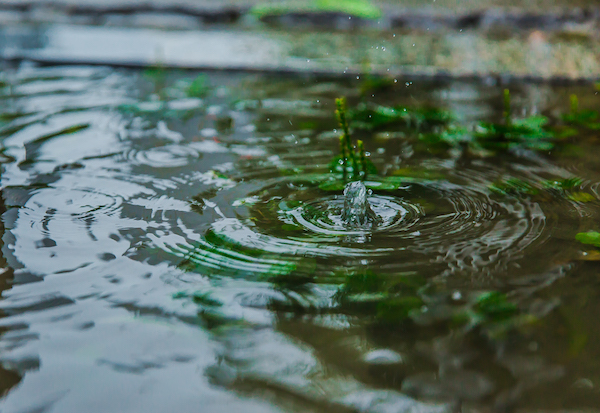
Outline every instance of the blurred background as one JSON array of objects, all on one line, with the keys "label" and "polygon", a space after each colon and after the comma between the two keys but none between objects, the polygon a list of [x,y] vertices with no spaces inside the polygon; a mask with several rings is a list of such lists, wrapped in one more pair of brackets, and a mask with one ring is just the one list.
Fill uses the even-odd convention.
[{"label": "blurred background", "polygon": [[544,79],[553,78],[579,79],[595,77],[599,72],[599,6],[596,0],[538,0],[534,1],[442,0],[342,0],[263,1],[255,0],[53,0],[6,0],[0,3],[0,51],[6,60],[26,59],[43,62],[66,63],[100,63],[140,66],[157,63],[174,67],[341,73],[367,71],[371,73],[467,76],[501,75]]}]

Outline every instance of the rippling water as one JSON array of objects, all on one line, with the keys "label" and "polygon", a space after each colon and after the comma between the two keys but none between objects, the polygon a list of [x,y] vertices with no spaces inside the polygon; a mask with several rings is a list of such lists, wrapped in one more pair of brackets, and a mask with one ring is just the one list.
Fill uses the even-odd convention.
[{"label": "rippling water", "polygon": [[[200,97],[189,97],[184,90],[194,76],[189,73],[147,73],[88,67],[24,68],[7,70],[0,79],[0,135],[2,139],[3,257],[0,348],[2,412],[281,411],[332,412],[476,412],[594,407],[600,405],[600,369],[595,339],[599,334],[597,264],[580,260],[595,252],[575,242],[576,232],[598,229],[598,132],[588,131],[569,138],[549,152],[518,147],[486,154],[470,151],[463,145],[441,148],[424,144],[417,126],[375,133],[359,132],[381,177],[397,177],[392,189],[373,178],[368,200],[382,221],[372,228],[347,228],[342,220],[343,191],[327,183],[328,164],[338,149],[333,99],[342,94],[359,101],[359,88],[350,81],[234,74],[206,74],[207,93]],[[453,111],[463,123],[500,118],[502,88],[462,82],[401,86],[368,98],[381,104],[440,105]],[[517,105],[525,111],[561,113],[571,91],[582,95],[582,105],[598,102],[590,87],[573,90],[524,85],[514,88]],[[536,183],[580,177],[579,191],[589,194],[585,204],[550,189],[530,194],[492,190],[501,181],[519,180]]]}]

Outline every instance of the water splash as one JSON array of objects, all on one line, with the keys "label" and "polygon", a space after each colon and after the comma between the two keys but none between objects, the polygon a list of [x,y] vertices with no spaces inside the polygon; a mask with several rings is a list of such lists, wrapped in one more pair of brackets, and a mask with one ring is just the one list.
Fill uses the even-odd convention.
[{"label": "water splash", "polygon": [[356,181],[347,184],[344,190],[344,207],[342,215],[342,218],[345,224],[350,228],[363,228],[367,226],[375,227],[383,221],[372,209],[367,197],[368,193],[364,184],[360,181]]}]

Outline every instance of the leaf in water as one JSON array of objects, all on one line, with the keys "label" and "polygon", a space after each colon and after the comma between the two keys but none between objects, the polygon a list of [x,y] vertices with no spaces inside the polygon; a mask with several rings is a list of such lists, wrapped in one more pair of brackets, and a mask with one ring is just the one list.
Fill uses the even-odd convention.
[{"label": "leaf in water", "polygon": [[590,231],[586,232],[582,232],[577,234],[575,238],[576,238],[576,240],[584,244],[588,244],[596,246],[596,247],[600,247],[600,233],[598,232],[593,231]]},{"label": "leaf in water", "polygon": [[596,200],[596,198],[591,194],[584,192],[575,192],[568,195],[567,198],[573,201],[578,202],[585,203],[590,202]]}]

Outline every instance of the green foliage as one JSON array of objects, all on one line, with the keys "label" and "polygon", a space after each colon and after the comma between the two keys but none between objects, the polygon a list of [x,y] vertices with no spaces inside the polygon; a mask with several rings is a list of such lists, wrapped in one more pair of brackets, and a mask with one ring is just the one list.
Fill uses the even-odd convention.
[{"label": "green foliage", "polygon": [[307,2],[289,1],[255,5],[249,12],[259,18],[294,13],[314,13],[331,12],[347,14],[353,16],[366,19],[378,19],[381,15],[381,11],[368,0],[312,0]]},{"label": "green foliage", "polygon": [[576,240],[584,244],[587,244],[597,246],[595,247],[600,247],[600,233],[598,232],[593,231],[589,231],[587,232],[582,232],[577,234],[576,236]]},{"label": "green foliage", "polygon": [[474,137],[482,147],[490,149],[508,149],[517,145],[525,147],[529,149],[546,151],[553,149],[555,145],[553,141],[555,137],[554,133],[546,127],[549,118],[539,115],[517,120],[512,120],[507,124],[480,123],[475,130]]}]

